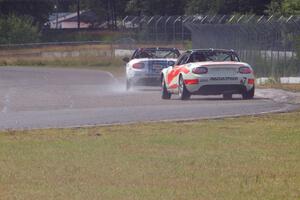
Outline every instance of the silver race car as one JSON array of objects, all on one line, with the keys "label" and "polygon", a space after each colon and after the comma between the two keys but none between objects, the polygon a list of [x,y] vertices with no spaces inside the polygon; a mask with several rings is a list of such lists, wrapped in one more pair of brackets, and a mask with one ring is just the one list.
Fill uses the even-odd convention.
[{"label": "silver race car", "polygon": [[137,85],[160,85],[160,76],[163,69],[174,65],[177,59],[180,55],[179,49],[173,48],[140,48],[135,50],[130,60],[128,57],[122,58],[126,63],[126,89],[129,90],[132,86]]}]

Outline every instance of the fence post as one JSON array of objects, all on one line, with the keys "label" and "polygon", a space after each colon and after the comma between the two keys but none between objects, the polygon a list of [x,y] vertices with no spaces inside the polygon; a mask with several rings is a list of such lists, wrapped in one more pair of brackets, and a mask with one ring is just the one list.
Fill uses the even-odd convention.
[{"label": "fence post", "polygon": [[169,21],[171,18],[172,17],[168,17],[165,22],[165,41],[168,41],[167,26],[167,25]]},{"label": "fence post", "polygon": [[177,17],[175,21],[173,23],[173,40],[175,44],[176,42],[176,22],[179,21],[177,20],[181,18],[179,17]]},{"label": "fence post", "polygon": [[110,42],[111,55],[111,59],[114,59],[115,58],[115,54],[113,42]]},{"label": "fence post", "polygon": [[159,22],[161,21],[162,17],[161,15],[159,18],[155,23],[155,30],[156,42],[158,42],[158,28],[157,27]]},{"label": "fence post", "polygon": [[[149,32],[149,26],[151,25],[149,25],[154,18],[153,16],[148,20],[147,24],[147,28],[148,34]],[[148,37],[150,41],[151,36],[150,35],[149,33],[148,36]]]},{"label": "fence post", "polygon": [[183,45],[184,43],[184,27],[183,16],[180,17],[181,27],[181,39]]}]

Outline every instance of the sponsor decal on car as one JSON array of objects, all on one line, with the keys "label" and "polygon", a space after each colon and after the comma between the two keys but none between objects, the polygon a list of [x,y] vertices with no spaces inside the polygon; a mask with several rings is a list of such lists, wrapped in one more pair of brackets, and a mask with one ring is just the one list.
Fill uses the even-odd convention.
[{"label": "sponsor decal on car", "polygon": [[238,80],[238,77],[211,77],[210,80],[213,81],[234,81]]}]

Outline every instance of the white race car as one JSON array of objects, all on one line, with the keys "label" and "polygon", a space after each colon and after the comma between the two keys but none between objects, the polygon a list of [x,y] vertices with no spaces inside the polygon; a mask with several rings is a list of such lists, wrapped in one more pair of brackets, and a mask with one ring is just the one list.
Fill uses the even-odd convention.
[{"label": "white race car", "polygon": [[233,94],[241,94],[244,99],[251,99],[254,97],[255,89],[255,79],[253,70],[249,64],[240,61],[237,53],[232,50],[223,50],[206,49],[204,50],[190,50],[182,54],[178,59],[174,66],[171,66],[162,70],[161,78],[162,88],[162,99],[170,99],[172,94],[178,94],[181,100],[189,99],[191,95],[223,95],[223,99],[231,99]]},{"label": "white race car", "polygon": [[131,59],[126,57],[122,59],[126,62],[126,89],[129,90],[132,86],[137,85],[160,85],[160,76],[162,69],[166,68],[169,66],[174,66],[175,63],[180,54],[179,50],[175,48],[142,48],[135,50]]}]

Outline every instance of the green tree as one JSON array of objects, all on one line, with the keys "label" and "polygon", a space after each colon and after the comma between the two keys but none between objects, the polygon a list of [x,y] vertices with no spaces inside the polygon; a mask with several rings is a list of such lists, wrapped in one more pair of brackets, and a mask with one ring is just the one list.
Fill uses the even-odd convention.
[{"label": "green tree", "polygon": [[27,43],[34,42],[38,41],[39,35],[38,27],[37,26],[33,24],[33,21],[31,17],[18,17],[14,15],[9,16],[1,18],[0,21],[0,43],[2,44],[6,44]]},{"label": "green tree", "polygon": [[122,18],[126,15],[125,9],[126,5],[129,0],[81,0],[81,9],[94,11],[93,12],[97,15],[97,20],[100,24],[101,23],[105,21],[109,22],[111,26],[115,27],[117,23],[117,19]]},{"label": "green tree", "polygon": [[0,0],[0,15],[3,16],[7,16],[11,15],[22,16],[26,15],[27,16],[31,16],[34,23],[39,24],[41,27],[48,19],[49,14],[53,11],[54,7],[53,5],[56,0],[47,0],[49,1],[43,0],[13,0],[15,1],[9,0]]},{"label": "green tree", "polygon": [[187,14],[228,14],[239,13],[243,14],[252,13],[259,15],[262,15],[267,8],[268,5],[270,4],[271,0],[189,0],[186,6],[186,10]]},{"label": "green tree", "polygon": [[145,10],[143,3],[141,0],[129,0],[131,1],[127,2],[126,7],[126,12],[131,15],[140,15],[144,14]]},{"label": "green tree", "polygon": [[282,13],[282,0],[272,0],[270,4],[268,5],[266,10],[265,13],[271,15],[281,15]]},{"label": "green tree", "polygon": [[218,13],[218,10],[216,6],[216,1],[214,0],[189,0],[186,6],[186,13],[189,14],[203,14]]},{"label": "green tree", "polygon": [[186,0],[131,0],[129,1],[128,1],[126,6],[126,10],[128,14],[147,15],[183,15],[184,13],[184,9],[186,4]]},{"label": "green tree", "polygon": [[282,10],[283,14],[288,15],[300,15],[300,0],[284,0],[282,3]]},{"label": "green tree", "polygon": [[274,15],[300,15],[300,0],[272,0],[268,7],[268,8],[266,11],[267,14]]}]

